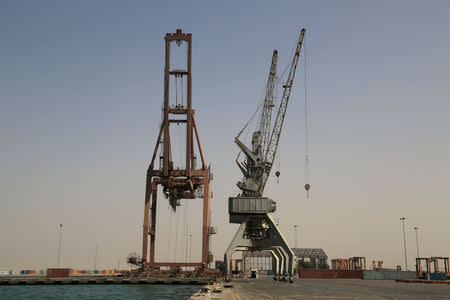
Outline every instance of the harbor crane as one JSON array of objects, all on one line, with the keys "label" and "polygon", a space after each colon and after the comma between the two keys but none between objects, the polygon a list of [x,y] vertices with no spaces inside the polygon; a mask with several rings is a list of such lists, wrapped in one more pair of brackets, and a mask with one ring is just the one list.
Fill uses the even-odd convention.
[{"label": "harbor crane", "polygon": [[236,197],[229,197],[229,211],[230,223],[236,223],[241,225],[230,244],[224,256],[226,276],[228,280],[231,255],[236,251],[245,251],[268,250],[271,254],[273,259],[274,279],[287,281],[285,276],[289,276],[289,282],[293,283],[293,275],[295,260],[294,254],[269,213],[276,212],[276,202],[263,196],[264,188],[275,160],[288,104],[294,80],[298,62],[306,30],[302,29],[300,33],[295,52],[291,62],[288,76],[283,86],[283,92],[273,125],[271,127],[272,111],[275,106],[275,89],[277,82],[277,68],[278,52],[274,49],[259,125],[252,136],[251,149],[241,141],[240,137],[245,130],[249,123],[248,122],[235,138],[235,142],[245,156],[244,161],[239,161],[239,155],[236,161],[244,176],[243,180],[236,184],[242,192]]},{"label": "harbor crane", "polygon": [[[183,32],[178,28],[175,33],[166,33],[165,38],[164,98],[163,103],[163,117],[150,164],[147,170],[145,197],[142,250],[142,257],[131,253],[127,261],[132,264],[140,261],[143,268],[158,270],[162,267],[195,267],[205,269],[214,260],[209,246],[211,235],[215,234],[215,228],[210,226],[210,183],[212,176],[210,168],[207,164],[201,145],[194,110],[192,106],[192,34]],[[178,261],[174,262],[155,262],[157,223],[157,204],[158,186],[174,212],[184,202],[199,198],[203,198],[201,244],[201,262]],[[171,142],[171,124],[185,124],[185,147],[180,146],[179,151],[185,151],[185,165],[178,166],[174,165]],[[171,50],[174,45],[179,46],[185,43],[187,52],[185,69],[175,69],[171,60]],[[201,161],[201,167],[197,167],[197,158],[195,154],[195,144],[197,147]],[[181,103],[178,103],[178,81],[181,86]],[[170,79],[175,77],[175,95],[171,95],[173,81]],[[186,94],[186,104],[182,96]],[[159,148],[161,149],[159,158],[157,158]],[[186,84],[183,89],[183,80]]]}]

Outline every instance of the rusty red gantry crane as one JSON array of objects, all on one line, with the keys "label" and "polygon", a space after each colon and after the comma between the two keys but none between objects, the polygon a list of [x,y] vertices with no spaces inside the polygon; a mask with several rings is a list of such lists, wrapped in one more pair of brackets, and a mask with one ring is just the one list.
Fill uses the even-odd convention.
[{"label": "rusty red gantry crane", "polygon": [[253,134],[250,149],[239,139],[249,123],[248,122],[235,138],[235,142],[245,156],[244,162],[236,161],[245,178],[236,184],[242,192],[236,197],[229,197],[229,222],[241,224],[224,255],[226,280],[229,280],[230,263],[232,254],[236,251],[245,251],[268,250],[272,256],[272,267],[275,275],[274,279],[286,281],[286,276],[290,277],[289,282],[293,283],[293,274],[296,258],[291,249],[282,235],[273,219],[269,214],[276,210],[276,202],[263,196],[264,188],[274,162],[292,87],[303,41],[306,30],[302,28],[290,67],[289,74],[283,88],[283,94],[281,98],[275,120],[272,128],[271,123],[272,109],[275,105],[274,89],[277,83],[276,75],[277,63],[277,50],[274,50],[265,95],[259,125]]},{"label": "rusty red gantry crane", "polygon": [[[151,162],[147,171],[144,214],[142,256],[141,262],[143,268],[168,267],[207,267],[212,260],[212,255],[209,251],[209,241],[210,235],[215,233],[214,227],[210,227],[210,185],[211,175],[210,170],[205,161],[200,142],[199,135],[192,107],[192,74],[191,70],[192,34],[188,33],[183,33],[181,29],[177,29],[175,33],[166,33],[165,38],[164,100],[163,119],[153,154]],[[156,217],[158,184],[162,187],[163,195],[167,198],[172,209],[176,211],[177,206],[181,205],[181,199],[195,199],[197,195],[203,198],[202,254],[200,262],[155,262]],[[171,150],[170,127],[171,123],[186,123],[186,138],[185,169],[180,169],[174,166]],[[186,107],[183,103],[171,104],[169,92],[171,75],[179,79],[187,78],[186,97]],[[174,42],[178,47],[183,43],[187,43],[187,70],[171,69],[170,50]],[[201,168],[196,169],[196,158],[194,150],[194,133],[201,159]],[[163,148],[159,157],[159,168],[155,170],[155,161],[159,147]],[[149,243],[150,248],[148,253]]]}]

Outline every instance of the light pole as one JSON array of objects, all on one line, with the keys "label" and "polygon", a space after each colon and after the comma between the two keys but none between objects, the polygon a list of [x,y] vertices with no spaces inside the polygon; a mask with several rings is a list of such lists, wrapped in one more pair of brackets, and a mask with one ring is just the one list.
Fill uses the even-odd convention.
[{"label": "light pole", "polygon": [[98,269],[96,268],[97,254],[98,244],[96,244],[95,252],[94,263],[94,270]]},{"label": "light pole", "polygon": [[189,234],[189,262],[191,262],[191,253],[192,239],[192,234]]},{"label": "light pole", "polygon": [[402,221],[403,227],[403,234],[404,248],[405,264],[406,270],[408,270],[407,259],[406,246],[405,229],[405,221],[406,217],[401,217],[400,220]]},{"label": "light pole", "polygon": [[297,225],[294,225],[295,235],[295,248],[297,248]]},{"label": "light pole", "polygon": [[416,238],[417,255],[417,257],[421,257],[419,256],[419,252],[418,237],[418,227],[414,227]]},{"label": "light pole", "polygon": [[186,228],[185,243],[185,262],[189,261],[188,260],[188,233],[189,231],[188,224],[185,226],[187,226]]},{"label": "light pole", "polygon": [[61,223],[59,229],[59,246],[58,253],[57,268],[59,268],[60,259],[61,245],[62,233],[62,229],[63,225]]}]

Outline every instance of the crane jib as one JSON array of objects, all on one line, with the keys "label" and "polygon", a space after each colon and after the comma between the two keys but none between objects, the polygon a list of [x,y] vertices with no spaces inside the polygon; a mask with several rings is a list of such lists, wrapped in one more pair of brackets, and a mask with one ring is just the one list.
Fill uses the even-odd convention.
[{"label": "crane jib", "polygon": [[288,76],[283,86],[283,92],[272,128],[271,128],[272,110],[274,106],[274,93],[276,82],[276,71],[278,55],[277,49],[273,51],[272,61],[266,88],[266,94],[264,99],[264,103],[259,125],[253,135],[251,150],[238,139],[249,123],[241,130],[235,140],[239,147],[246,157],[245,169],[242,164],[238,164],[245,177],[245,182],[238,182],[238,187],[242,190],[244,195],[251,196],[262,196],[264,189],[276,156],[280,137],[291,92],[294,81],[297,66],[306,30],[302,28],[294,55],[291,62]]}]

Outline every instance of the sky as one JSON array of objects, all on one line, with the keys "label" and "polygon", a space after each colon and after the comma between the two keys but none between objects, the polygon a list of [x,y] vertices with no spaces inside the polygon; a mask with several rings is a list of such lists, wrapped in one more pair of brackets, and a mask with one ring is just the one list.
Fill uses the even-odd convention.
[{"label": "sky", "polygon": [[[213,172],[212,224],[217,231],[210,244],[215,259],[221,259],[238,226],[228,223],[228,197],[236,195],[241,174],[234,162],[238,151],[233,139],[255,111],[264,90],[273,49],[278,49],[280,71],[289,62],[301,28],[307,28],[305,42],[282,133],[276,169],[282,172],[278,183],[272,174],[264,193],[278,203],[275,216],[287,241],[294,244],[294,225],[298,225],[298,247],[324,248],[330,259],[364,255],[368,260],[384,260],[386,267],[404,266],[401,216],[406,218],[405,224],[408,264],[412,269],[416,255],[416,241],[413,227],[417,226],[420,256],[450,256],[450,117],[450,18],[449,1],[194,1],[0,1],[0,269],[41,269],[57,266],[59,224],[63,224],[60,266],[79,268],[124,268],[127,253],[141,251],[145,177],[160,126],[163,89],[164,35],[179,28],[193,35],[193,102],[203,150]],[[201,199],[187,200],[175,215],[169,211],[167,201],[159,195],[156,260],[186,260],[186,234],[192,234],[192,261],[200,261],[201,234]],[[311,197],[306,199],[305,185],[305,87],[308,102]],[[179,127],[173,129],[174,159],[181,157]]]}]

